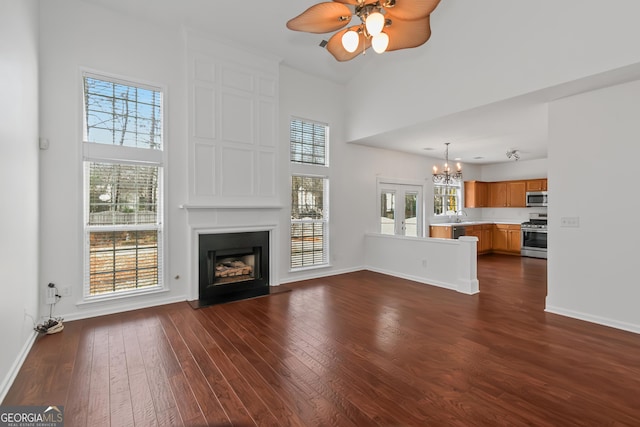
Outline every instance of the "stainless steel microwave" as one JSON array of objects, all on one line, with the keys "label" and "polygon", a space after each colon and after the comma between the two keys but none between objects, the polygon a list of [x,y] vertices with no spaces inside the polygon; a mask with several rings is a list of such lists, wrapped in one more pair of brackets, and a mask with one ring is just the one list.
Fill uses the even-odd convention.
[{"label": "stainless steel microwave", "polygon": [[533,192],[526,192],[526,207],[544,207],[548,206],[548,196],[546,191],[537,191]]}]

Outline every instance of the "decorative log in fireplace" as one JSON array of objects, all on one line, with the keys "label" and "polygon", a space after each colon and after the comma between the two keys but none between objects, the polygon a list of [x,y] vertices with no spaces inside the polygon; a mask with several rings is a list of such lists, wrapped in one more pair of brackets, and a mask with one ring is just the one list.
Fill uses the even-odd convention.
[{"label": "decorative log in fireplace", "polygon": [[[222,262],[216,264],[215,269],[215,281],[218,282],[224,280],[225,278],[234,281],[249,280],[253,278],[253,267],[244,263],[242,260],[231,260]],[[234,279],[238,277],[240,279]]]},{"label": "decorative log in fireplace", "polygon": [[269,232],[265,231],[255,232],[227,233],[219,234],[199,234],[199,306],[228,302],[269,294]]}]

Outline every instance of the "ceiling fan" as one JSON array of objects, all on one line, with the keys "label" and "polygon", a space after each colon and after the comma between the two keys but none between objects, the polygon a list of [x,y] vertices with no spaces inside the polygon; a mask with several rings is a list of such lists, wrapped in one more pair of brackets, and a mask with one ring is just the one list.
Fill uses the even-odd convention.
[{"label": "ceiling fan", "polygon": [[[313,5],[299,15],[287,22],[287,28],[292,30],[313,33],[325,33],[340,30],[331,37],[326,45],[327,50],[339,61],[347,61],[356,57],[360,52],[364,53],[371,46],[377,53],[421,46],[431,37],[430,15],[441,0],[334,0],[330,2],[324,2]],[[351,22],[353,15],[360,18],[360,24],[344,28]]]}]

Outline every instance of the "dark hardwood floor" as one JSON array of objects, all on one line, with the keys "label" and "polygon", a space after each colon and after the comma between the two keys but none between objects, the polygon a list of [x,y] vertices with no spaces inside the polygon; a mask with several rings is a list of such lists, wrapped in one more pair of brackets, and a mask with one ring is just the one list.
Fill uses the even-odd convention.
[{"label": "dark hardwood floor", "polygon": [[481,257],[478,268],[481,294],[470,296],[366,271],[291,284],[292,292],[194,310],[187,302],[68,323],[62,333],[38,338],[6,398],[3,405],[64,405],[66,426],[186,425],[293,426],[477,426],[577,426],[640,425],[640,335],[545,313],[546,260],[492,255]]}]

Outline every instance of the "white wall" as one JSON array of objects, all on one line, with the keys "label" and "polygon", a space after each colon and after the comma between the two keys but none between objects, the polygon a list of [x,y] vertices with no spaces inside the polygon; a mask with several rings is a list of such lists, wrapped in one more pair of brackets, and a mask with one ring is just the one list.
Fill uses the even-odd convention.
[{"label": "white wall", "polygon": [[[60,299],[54,312],[69,319],[117,311],[181,299],[185,299],[188,277],[186,212],[177,206],[187,201],[187,164],[186,125],[187,118],[186,73],[186,57],[182,32],[162,28],[76,0],[40,1],[41,127],[41,136],[49,138],[50,148],[41,154],[41,192],[40,277],[42,283],[54,282],[59,288],[71,287],[72,297]],[[166,124],[165,147],[167,153],[166,174],[166,221],[169,225],[165,234],[167,242],[165,277],[171,291],[151,297],[136,297],[110,303],[75,305],[82,298],[83,258],[81,137],[82,133],[82,106],[81,67],[166,86]],[[48,309],[43,305],[40,312]]]},{"label": "white wall", "polygon": [[[559,100],[550,104],[549,137],[549,194],[553,201],[549,208],[549,253],[547,310],[640,333],[640,289],[638,277],[638,244],[633,224],[640,207],[640,200],[637,196],[638,171],[637,162],[640,155],[638,116],[640,109],[640,80]],[[579,228],[562,228],[560,222],[562,217],[579,217]]]},{"label": "white wall", "polygon": [[[426,44],[417,48],[385,53],[375,58],[375,73],[369,66],[350,82],[345,98],[350,126],[346,139],[350,141],[455,113],[639,62],[640,54],[636,44],[640,34],[637,18],[640,14],[640,2],[633,0],[613,0],[605,4],[594,0],[540,0],[533,3],[508,0],[484,1],[442,1],[431,16],[432,36]],[[380,120],[381,105],[385,120]]]},{"label": "white wall", "polygon": [[526,179],[547,178],[548,163],[547,159],[536,159],[534,160],[529,160],[511,161],[503,163],[484,165],[481,166],[480,180],[489,182],[498,181]]},{"label": "white wall", "polygon": [[281,156],[282,171],[279,181],[282,188],[288,189],[290,185],[289,177],[291,169],[288,163],[289,149],[288,138],[290,117],[295,116],[328,123],[330,127],[330,167],[327,172],[330,177],[330,218],[331,269],[312,270],[307,272],[289,273],[288,255],[289,251],[287,226],[290,219],[290,206],[286,200],[281,216],[283,231],[281,238],[280,276],[283,282],[358,269],[364,266],[364,236],[366,232],[375,232],[379,231],[378,200],[376,184],[377,177],[416,181],[425,183],[425,188],[431,192],[431,197],[425,190],[425,198],[432,197],[430,178],[434,160],[425,157],[345,143],[345,128],[350,125],[344,119],[344,86],[313,77],[283,65],[280,70]]},{"label": "white wall", "polygon": [[0,403],[4,397],[19,366],[35,335],[33,327],[38,314],[38,175],[38,23],[37,2],[33,0],[5,0],[0,3],[0,115],[0,197],[2,204],[0,214],[0,288],[3,296],[0,300],[0,336],[2,340],[2,350],[0,354]]}]

